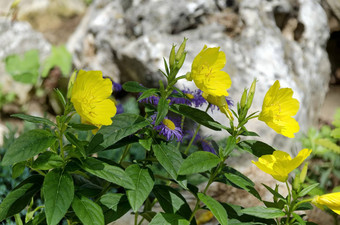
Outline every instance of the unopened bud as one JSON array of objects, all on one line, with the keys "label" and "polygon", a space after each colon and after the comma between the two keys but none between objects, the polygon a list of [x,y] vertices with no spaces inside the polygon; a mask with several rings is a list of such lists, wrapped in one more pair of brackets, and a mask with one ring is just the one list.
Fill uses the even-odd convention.
[{"label": "unopened bud", "polygon": [[179,60],[177,65],[176,66],[179,70],[182,66],[185,60],[187,52],[184,52],[184,54],[182,54],[182,56]]},{"label": "unopened bud", "polygon": [[246,106],[249,109],[250,108],[253,101],[254,96],[256,87],[256,83],[257,81],[255,78],[251,85],[250,89],[248,93],[247,101]]},{"label": "unopened bud", "polygon": [[296,175],[293,182],[293,189],[295,190],[299,190],[300,188],[301,181],[300,180],[300,176]]},{"label": "unopened bud", "polygon": [[184,38],[184,40],[180,46],[176,54],[176,58],[175,56],[176,61],[180,61],[181,57],[182,59],[182,55],[183,55],[185,50],[186,42],[188,39],[186,38]]},{"label": "unopened bud", "polygon": [[244,89],[244,91],[241,98],[240,105],[241,108],[244,108],[245,105],[247,100],[247,89]]},{"label": "unopened bud", "polygon": [[175,63],[175,55],[176,57],[175,48],[177,46],[173,45],[171,51],[170,50],[169,61],[170,69],[172,69],[174,67]]},{"label": "unopened bud", "polygon": [[76,69],[72,74],[69,80],[68,85],[67,97],[68,99],[71,98],[72,90],[76,77],[77,73]]},{"label": "unopened bud", "polygon": [[300,175],[300,182],[303,183],[304,183],[307,173],[308,167],[308,163],[305,163]]}]

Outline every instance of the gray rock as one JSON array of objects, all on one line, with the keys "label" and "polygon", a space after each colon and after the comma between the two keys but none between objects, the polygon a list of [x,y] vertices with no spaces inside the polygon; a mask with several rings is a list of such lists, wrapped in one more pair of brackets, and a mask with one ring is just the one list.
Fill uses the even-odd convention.
[{"label": "gray rock", "polygon": [[[190,39],[187,43],[188,56],[180,74],[184,74],[190,70],[192,60],[205,44],[209,46],[219,46],[226,53],[227,63],[224,69],[231,77],[233,84],[229,92],[232,99],[236,102],[240,99],[243,89],[249,87],[254,78],[258,79],[257,90],[255,98],[253,111],[261,110],[262,102],[266,92],[275,80],[279,80],[282,87],[291,87],[294,91],[294,97],[300,101],[300,109],[296,117],[301,127],[300,134],[316,121],[327,90],[330,77],[330,66],[325,48],[329,33],[327,22],[327,17],[318,0],[275,0],[271,1],[257,0],[249,0],[237,1],[238,14],[225,8],[221,8],[221,4],[217,7],[213,1],[188,0],[184,1],[160,1],[152,0],[108,1],[103,0],[94,2],[79,29],[69,42],[68,47],[74,54],[79,68],[98,69],[114,75],[115,79],[123,81],[136,80],[148,86],[156,85],[161,76],[157,69],[163,68],[163,57],[168,57],[172,43],[180,44],[185,36]],[[257,131],[267,142],[283,150],[289,150],[292,146],[292,141],[277,134],[260,121],[255,120],[250,122],[249,129]],[[212,115],[224,124],[228,123],[227,119],[219,112]],[[192,82],[180,81],[179,86],[195,87]],[[212,135],[216,137],[221,134],[205,129],[205,135]],[[288,17],[280,22],[277,17],[278,13]],[[233,16],[233,24],[227,22]],[[229,32],[231,28],[238,31],[233,33]]]},{"label": "gray rock", "polygon": [[41,61],[45,59],[49,53],[51,49],[51,45],[45,40],[41,33],[34,31],[31,27],[27,22],[12,22],[8,19],[0,18],[0,83],[2,87],[2,93],[15,93],[18,97],[18,104],[22,105],[26,103],[29,96],[28,93],[31,89],[33,85],[24,84],[14,81],[10,75],[6,73],[5,67],[4,60],[7,56],[15,54],[23,54],[28,51],[34,49],[39,50],[40,56]]}]

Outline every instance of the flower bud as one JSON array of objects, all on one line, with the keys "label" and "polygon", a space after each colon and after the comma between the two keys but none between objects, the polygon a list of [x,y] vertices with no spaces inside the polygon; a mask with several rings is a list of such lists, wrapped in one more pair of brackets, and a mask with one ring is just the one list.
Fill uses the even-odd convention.
[{"label": "flower bud", "polygon": [[308,167],[308,163],[305,163],[300,175],[300,181],[302,184],[305,180],[307,173]]},{"label": "flower bud", "polygon": [[241,108],[245,108],[244,107],[246,103],[247,97],[247,89],[244,89],[244,91],[241,98],[240,105]]},{"label": "flower bud", "polygon": [[246,108],[248,109],[250,108],[253,101],[254,96],[256,87],[256,82],[257,82],[255,78],[251,85],[250,90],[249,90],[247,99]]},{"label": "flower bud", "polygon": [[184,54],[185,47],[186,45],[186,41],[189,39],[185,38],[184,39],[184,40],[180,46],[176,54],[176,58],[175,56],[176,61],[180,61],[180,58],[181,60],[183,54]]},{"label": "flower bud", "polygon": [[192,81],[191,72],[187,72],[186,74],[186,78],[188,81]]},{"label": "flower bud", "polygon": [[177,46],[173,45],[171,51],[170,50],[169,61],[170,69],[172,69],[174,67],[175,63],[175,55],[176,57],[175,48]]},{"label": "flower bud", "polygon": [[184,54],[182,54],[182,56],[179,60],[177,65],[176,66],[179,70],[182,66],[185,60],[187,52],[184,52]]}]

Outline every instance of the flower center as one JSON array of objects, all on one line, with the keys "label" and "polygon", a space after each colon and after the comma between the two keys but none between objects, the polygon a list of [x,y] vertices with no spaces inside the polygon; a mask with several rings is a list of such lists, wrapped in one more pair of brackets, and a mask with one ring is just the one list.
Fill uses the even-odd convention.
[{"label": "flower center", "polygon": [[162,123],[171,130],[175,130],[176,126],[175,125],[171,120],[167,119],[163,119]]}]

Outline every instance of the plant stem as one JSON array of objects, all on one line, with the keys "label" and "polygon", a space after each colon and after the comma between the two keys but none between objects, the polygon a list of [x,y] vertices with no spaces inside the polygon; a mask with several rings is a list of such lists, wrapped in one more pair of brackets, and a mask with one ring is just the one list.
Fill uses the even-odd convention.
[{"label": "plant stem", "polygon": [[138,212],[139,211],[135,212],[134,223],[134,225],[138,225]]},{"label": "plant stem", "polygon": [[[185,117],[186,116],[182,116],[181,123],[181,128],[182,132],[183,132]],[[177,147],[177,151],[179,149],[181,142],[178,142]]]},{"label": "plant stem", "polygon": [[288,197],[287,201],[288,199],[287,204],[288,202],[287,207],[288,205],[287,210],[286,215],[287,213],[286,225],[289,225],[290,223],[290,218],[292,207],[291,202],[292,204],[291,196],[292,198],[291,193],[289,186],[288,181],[284,182],[286,183],[286,185],[288,192]]},{"label": "plant stem", "polygon": [[199,123],[194,134],[187,147],[184,153],[186,156],[189,152],[189,150],[193,142],[197,135],[201,125]]},{"label": "plant stem", "polygon": [[131,147],[131,144],[130,144],[126,145],[126,146],[121,157],[119,161],[119,163],[120,165],[128,153]]}]

